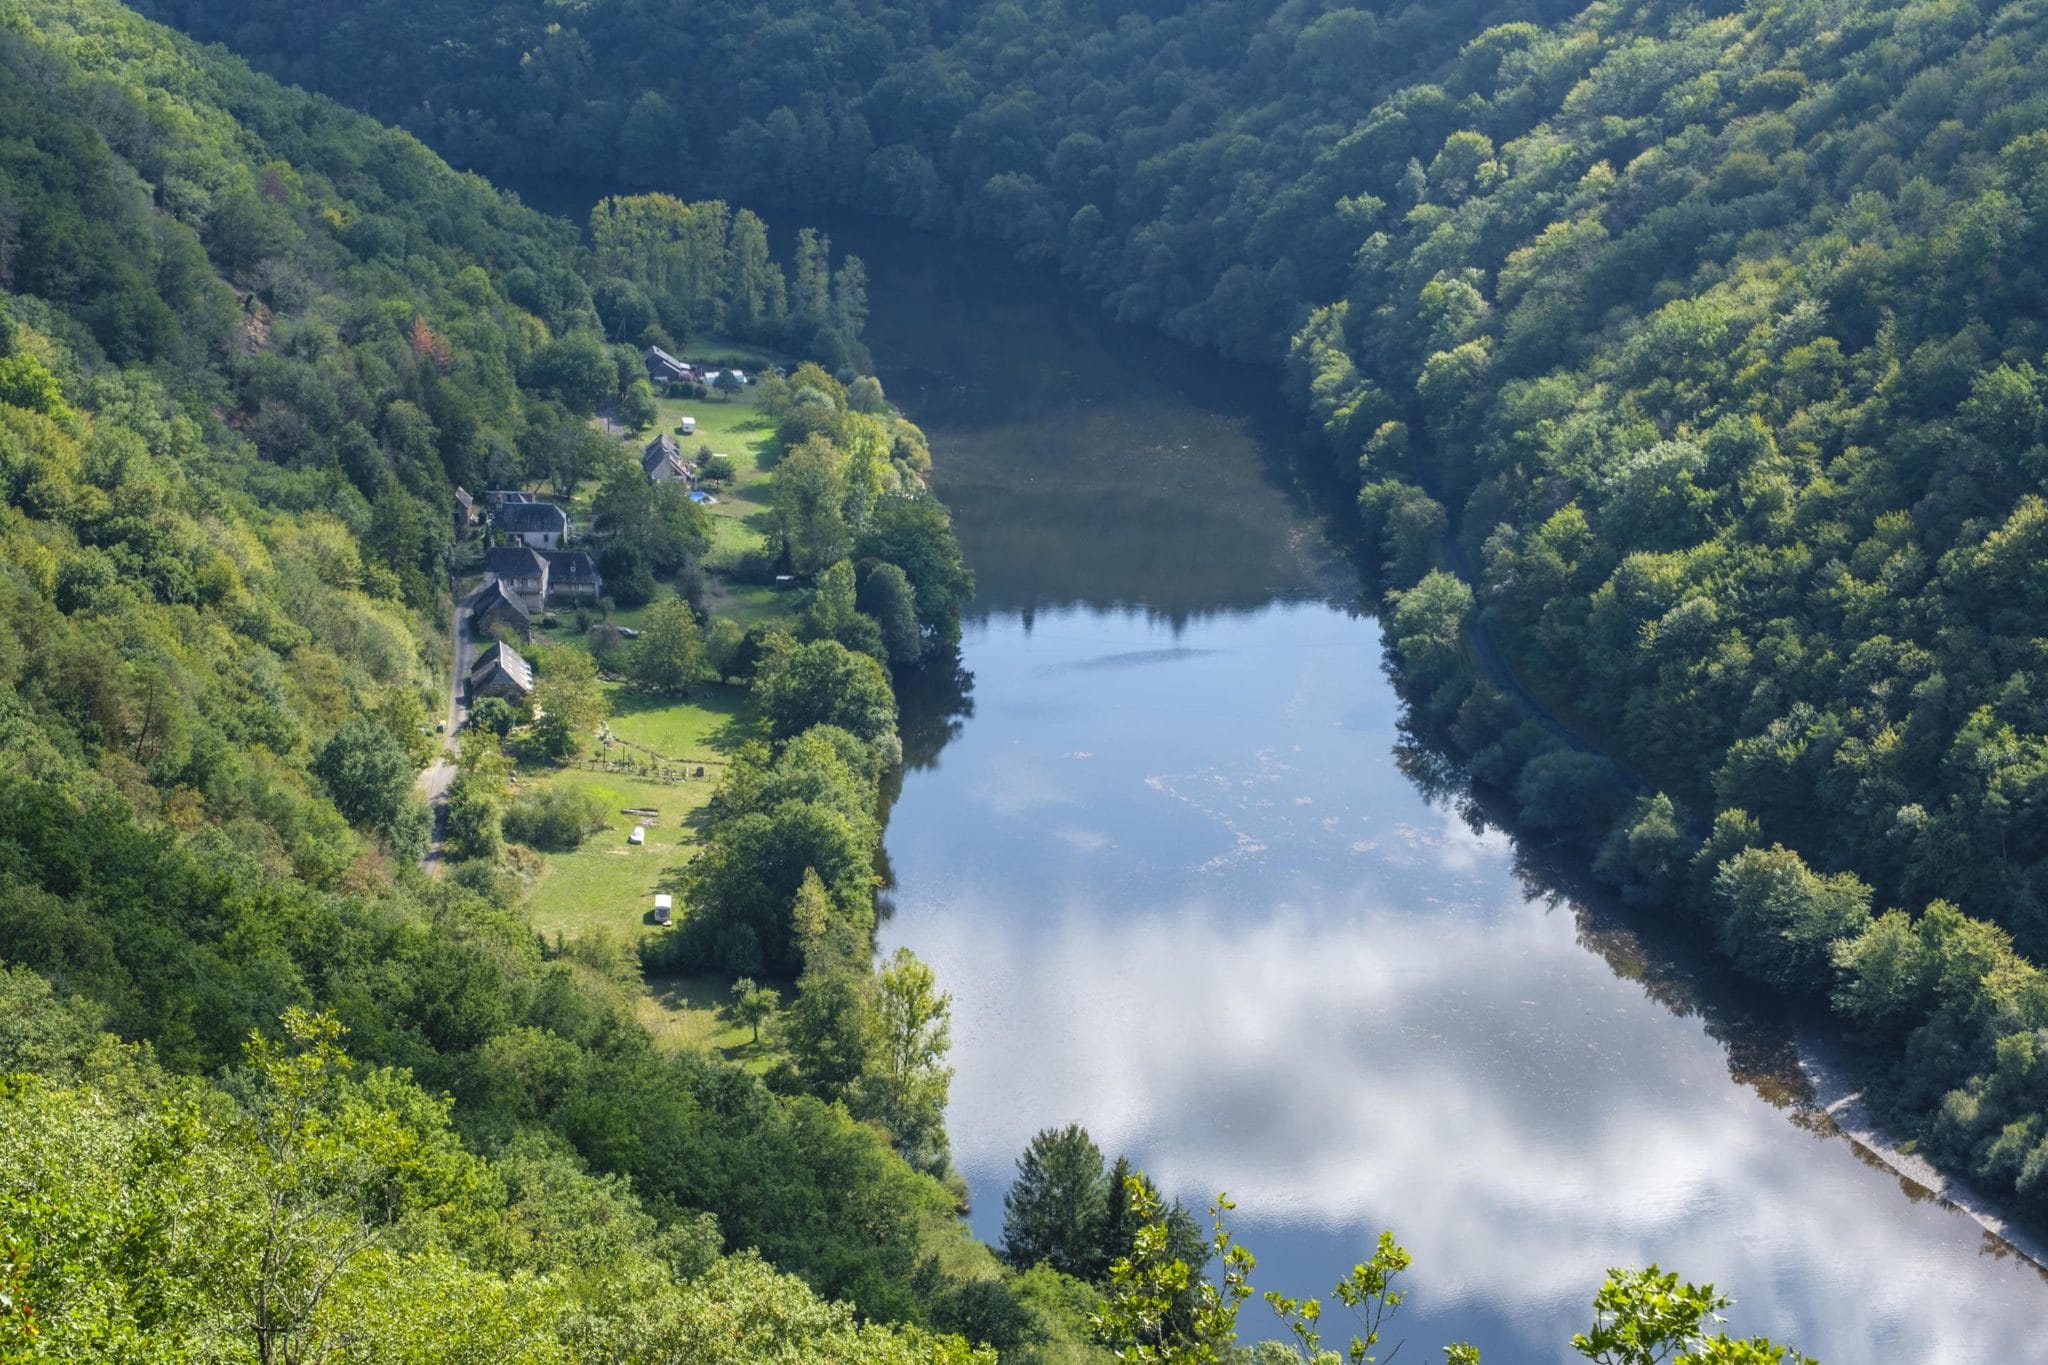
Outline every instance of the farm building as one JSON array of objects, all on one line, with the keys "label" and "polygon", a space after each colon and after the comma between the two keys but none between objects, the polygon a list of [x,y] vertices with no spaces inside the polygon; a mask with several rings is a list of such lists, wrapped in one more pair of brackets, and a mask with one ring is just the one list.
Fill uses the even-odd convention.
[{"label": "farm building", "polygon": [[536,501],[532,502],[502,504],[493,513],[491,524],[493,530],[514,538],[534,549],[556,549],[569,533],[569,522],[566,512],[556,504]]},{"label": "farm building", "polygon": [[500,584],[518,598],[522,606],[530,613],[542,610],[545,606],[549,589],[551,563],[531,547],[520,546],[490,548],[485,555],[484,571],[487,582]]},{"label": "farm building", "polygon": [[520,594],[500,578],[492,578],[481,591],[473,604],[471,614],[472,630],[479,636],[489,637],[501,626],[511,629],[523,639],[530,638],[532,617]]},{"label": "farm building", "polygon": [[687,382],[694,378],[694,372],[690,366],[659,347],[650,345],[642,355],[649,380],[656,383]]},{"label": "farm building", "polygon": [[482,652],[472,666],[469,681],[469,694],[471,702],[487,696],[498,696],[514,702],[522,702],[532,693],[533,675],[530,664],[511,646],[503,643],[494,643]]}]

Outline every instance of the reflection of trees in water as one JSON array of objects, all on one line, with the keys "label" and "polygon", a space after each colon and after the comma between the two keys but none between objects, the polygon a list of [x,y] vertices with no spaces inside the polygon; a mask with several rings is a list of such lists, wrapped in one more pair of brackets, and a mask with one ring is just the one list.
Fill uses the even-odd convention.
[{"label": "reflection of trees in water", "polygon": [[[911,674],[898,676],[899,730],[904,751],[903,771],[926,769],[934,765],[942,748],[960,733],[966,720],[974,714],[973,673],[965,668],[957,649],[942,658],[933,660]],[[892,804],[903,777],[895,775],[886,797]]]},{"label": "reflection of trees in water", "polygon": [[[974,711],[972,672],[965,668],[957,650],[895,680],[899,709],[899,731],[904,755],[902,768],[884,774],[878,801],[884,825],[899,796],[908,771],[932,768],[944,746],[959,734]],[[878,923],[885,923],[893,916],[896,880],[885,843],[876,852],[875,871],[880,883],[876,908]]]},{"label": "reflection of trees in water", "polygon": [[[967,559],[983,579],[970,619],[1018,611],[1028,632],[1037,612],[1079,607],[1166,625],[1174,637],[1208,619],[1261,611],[1282,595],[1351,598],[1358,581],[1345,561],[1357,543],[1355,504],[1325,444],[1304,437],[1300,416],[1276,402],[1270,374],[1194,355],[1155,336],[1108,324],[1089,301],[995,255],[850,218],[827,223],[842,247],[864,255],[876,295],[868,334],[892,397],[933,435],[939,493],[953,506]],[[1808,1099],[1785,1011],[1736,979],[1694,925],[1623,906],[1589,881],[1590,848],[1540,842],[1517,831],[1505,794],[1478,789],[1451,748],[1405,724],[1396,763],[1430,802],[1454,811],[1478,834],[1499,828],[1514,837],[1514,869],[1525,895],[1573,914],[1579,942],[1674,1015],[1696,1018],[1724,1049],[1731,1077],[1802,1120]],[[955,659],[903,681],[901,724],[906,770],[929,768],[973,713],[972,677]],[[885,810],[900,792],[900,774],[884,790]]]},{"label": "reflection of trees in water", "polygon": [[[1276,599],[1269,593],[1252,602],[1240,605],[1209,601],[1190,607],[1096,601],[1086,596],[1048,594],[1028,605],[993,608],[971,606],[963,614],[963,620],[977,625],[999,617],[1014,616],[1027,639],[1036,629],[1040,612],[1054,619],[1065,613],[1085,611],[1092,620],[1142,621],[1151,626],[1164,626],[1177,641],[1190,627],[1228,618],[1257,616],[1271,607]],[[1366,613],[1333,598],[1303,595],[1295,601],[1330,601],[1360,616]]]},{"label": "reflection of trees in water", "polygon": [[1446,744],[1416,726],[1412,712],[1403,713],[1396,763],[1430,803],[1452,810],[1476,835],[1501,830],[1513,841],[1513,871],[1524,897],[1573,915],[1578,944],[1601,957],[1617,977],[1636,983],[1647,997],[1680,1018],[1698,1018],[1708,1036],[1723,1046],[1730,1078],[1791,1115],[1794,1122],[1822,1136],[1833,1133],[1833,1123],[1814,1105],[1812,1089],[1800,1067],[1790,1017],[1783,1005],[1742,982],[1714,952],[1700,925],[1659,917],[1654,911],[1626,906],[1589,878],[1593,849],[1568,841],[1541,842],[1517,828],[1508,795],[1476,785]]}]

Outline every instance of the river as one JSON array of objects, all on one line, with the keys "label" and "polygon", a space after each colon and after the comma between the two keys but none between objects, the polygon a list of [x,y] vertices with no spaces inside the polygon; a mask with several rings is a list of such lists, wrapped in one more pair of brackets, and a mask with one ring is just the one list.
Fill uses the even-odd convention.
[{"label": "river", "polygon": [[[928,432],[979,592],[961,650],[965,678],[927,680],[904,718],[910,763],[889,822],[885,951],[906,944],[934,965],[953,998],[951,1138],[981,1236],[997,1242],[1015,1158],[1037,1128],[1077,1121],[1194,1206],[1227,1189],[1263,1288],[1321,1294],[1390,1227],[1416,1258],[1395,1333],[1417,1361],[1468,1338],[1492,1361],[1565,1361],[1607,1266],[1659,1263],[1734,1293],[1730,1330],[1773,1334],[1835,1365],[2035,1359],[2043,1276],[1977,1225],[1837,1136],[1800,1087],[1785,1023],[1696,952],[1585,898],[1473,808],[1442,759],[1412,744],[1350,570],[1328,551],[1298,467],[1315,464],[1272,403],[1275,375],[1204,359],[1114,322],[1050,279],[986,252],[854,222],[835,232],[871,269],[871,343],[885,388]],[[1276,1332],[1256,1300],[1242,1320],[1258,1336]]]},{"label": "river", "polygon": [[[923,677],[905,696],[906,771],[888,820],[881,948],[912,947],[953,995],[951,1139],[978,1235],[997,1244],[1015,1159],[1038,1129],[1076,1122],[1198,1211],[1220,1190],[1238,1202],[1231,1226],[1258,1257],[1257,1288],[1320,1296],[1390,1228],[1415,1257],[1392,1334],[1414,1361],[1469,1339],[1492,1365],[1567,1361],[1607,1267],[1657,1263],[1735,1295],[1728,1331],[1768,1334],[1832,1365],[1988,1365],[2048,1359],[2039,1325],[2048,1277],[1977,1223],[1838,1133],[1804,1084],[1788,1021],[1695,946],[1602,902],[1478,810],[1453,765],[1409,735],[1354,574],[1326,544],[1321,456],[1276,402],[1277,374],[1207,358],[1107,318],[1070,287],[997,253],[857,218],[763,209],[781,241],[819,220],[870,269],[869,343],[887,392],[931,436],[936,476],[978,583],[956,673]],[[535,205],[582,219],[601,189],[556,181],[518,186]],[[1248,1339],[1282,1334],[1257,1299],[1240,1319]],[[1327,1335],[1347,1339],[1343,1309],[1332,1303]]]}]

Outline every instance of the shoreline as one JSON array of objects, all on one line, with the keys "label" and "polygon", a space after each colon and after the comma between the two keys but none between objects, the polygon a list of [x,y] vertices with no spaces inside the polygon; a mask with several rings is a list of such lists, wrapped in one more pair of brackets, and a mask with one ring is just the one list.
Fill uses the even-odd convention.
[{"label": "shoreline", "polygon": [[1798,1029],[1794,1037],[1799,1072],[1810,1090],[1810,1111],[1826,1118],[1828,1134],[1846,1139],[1859,1156],[1899,1177],[1909,1198],[1931,1198],[1970,1219],[1982,1229],[1996,1256],[2018,1259],[2048,1280],[2048,1241],[2019,1226],[1998,1203],[1963,1180],[1948,1175],[1926,1158],[1898,1147],[1875,1116],[1838,1050],[1806,1030]]}]

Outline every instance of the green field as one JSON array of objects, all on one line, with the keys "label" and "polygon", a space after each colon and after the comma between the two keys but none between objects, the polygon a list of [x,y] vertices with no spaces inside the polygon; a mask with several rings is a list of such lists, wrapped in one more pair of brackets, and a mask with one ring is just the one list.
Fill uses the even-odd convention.
[{"label": "green field", "polygon": [[[565,606],[548,613],[555,624],[551,626],[542,625],[543,618],[534,619],[533,639],[551,644],[588,648],[586,638],[576,625],[576,606]],[[639,628],[654,604],[676,595],[671,584],[657,582],[655,595],[648,603],[633,607],[614,606],[607,615],[592,604],[586,607],[592,623],[601,622],[624,628]]]},{"label": "green field", "polygon": [[[683,702],[636,693],[618,682],[606,682],[612,709],[607,731],[618,743],[593,749],[622,768],[667,758],[692,775],[702,766],[705,775],[673,783],[627,771],[526,766],[512,795],[550,785],[574,786],[598,796],[608,812],[607,826],[572,853],[538,855],[540,870],[527,895],[534,928],[547,937],[579,938],[605,932],[633,942],[660,931],[652,924],[652,902],[663,878],[695,854],[696,820],[736,748],[763,732],[746,689],[711,683]],[[773,426],[750,389],[734,399],[658,400],[658,424],[621,439],[635,453],[658,431],[670,431],[693,461],[705,449],[732,457],[736,471],[728,484],[711,486],[712,547],[706,561],[708,609],[746,625],[792,622],[799,593],[763,584],[734,582],[722,570],[771,543],[770,479],[779,451]],[[662,1047],[713,1052],[756,1071],[767,1069],[777,1054],[723,1017],[731,983],[711,976],[650,979],[638,1012]],[[752,359],[751,368],[766,368],[773,358],[755,349],[712,342],[686,352],[695,359]],[[587,648],[571,608],[556,612],[553,628],[536,628],[536,639]],[[636,818],[622,813],[625,807],[652,807],[660,812],[642,847],[626,842]],[[614,609],[603,619],[613,626],[639,628],[653,602],[639,607]],[[686,437],[676,430],[686,412],[697,419],[696,432]],[[655,602],[675,596],[673,586],[661,584]],[[574,506],[587,507],[587,486]]]},{"label": "green field", "polygon": [[686,702],[638,693],[617,684],[606,684],[613,707],[608,729],[619,739],[650,750],[664,758],[721,765],[739,745],[752,738],[765,738],[747,689],[719,684],[701,685]]},{"label": "green field", "polygon": [[[542,871],[530,889],[528,901],[535,929],[547,937],[574,938],[607,929],[631,941],[658,931],[651,922],[653,897],[663,876],[692,856],[698,843],[691,817],[707,803],[715,782],[710,777],[674,784],[640,779],[629,774],[577,768],[524,768],[511,795],[551,786],[569,786],[590,792],[605,803],[608,824],[573,853],[541,855]],[[646,844],[635,847],[626,842],[637,818],[623,814],[624,807],[652,807],[660,813],[647,828]]]},{"label": "green field", "polygon": [[801,592],[793,586],[778,587],[760,583],[738,583],[722,577],[712,577],[706,595],[708,609],[716,616],[730,617],[744,627],[759,625],[779,625],[793,629],[797,616],[796,607],[803,600]]},{"label": "green field", "polygon": [[686,343],[675,352],[679,358],[694,363],[720,365],[737,363],[751,374],[756,371],[764,372],[776,365],[793,365],[794,359],[752,343],[728,341],[713,337]]},{"label": "green field", "polygon": [[647,994],[639,1004],[638,1016],[660,1047],[676,1051],[711,1052],[756,1072],[767,1070],[781,1053],[774,1043],[774,1030],[780,1017],[771,1018],[763,1027],[761,1044],[754,1043],[752,1030],[733,1024],[723,1012],[731,997],[731,981],[712,975],[652,976],[646,980]]},{"label": "green field", "polygon": [[[718,502],[706,506],[713,519],[712,565],[729,564],[768,545],[772,528],[768,480],[780,452],[771,420],[759,409],[756,392],[750,389],[731,399],[714,397],[703,400],[657,399],[658,423],[631,438],[642,445],[658,431],[674,432],[686,455],[694,461],[704,450],[732,457],[735,467],[734,479],[723,485],[702,485]],[[685,414],[696,418],[696,431],[686,437],[677,430]]]},{"label": "green field", "polygon": [[[758,733],[760,723],[743,688],[708,685],[686,702],[650,697],[607,683],[613,707],[609,733],[669,759],[689,760],[679,766],[692,776],[675,783],[624,771],[530,765],[521,768],[510,796],[552,787],[570,787],[595,795],[606,809],[606,826],[573,852],[538,854],[540,871],[527,893],[533,928],[547,938],[576,939],[607,932],[631,943],[661,931],[652,922],[653,897],[673,871],[693,856],[698,846],[698,815],[706,805],[731,751]],[[720,1015],[729,984],[709,977],[651,983],[639,1013],[665,1047],[717,1050],[729,1059],[765,1068],[770,1059]],[[620,768],[646,757],[621,743],[607,749]],[[635,847],[627,838],[635,824],[645,824],[647,842]],[[655,809],[653,820],[624,813],[628,807]]]}]

